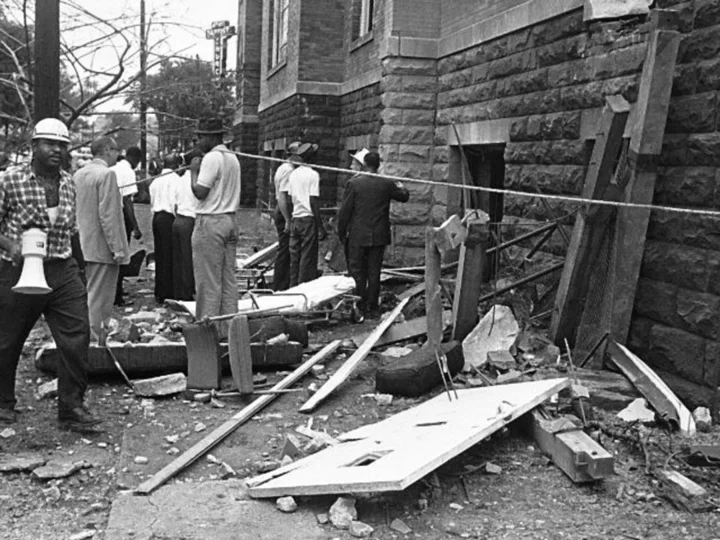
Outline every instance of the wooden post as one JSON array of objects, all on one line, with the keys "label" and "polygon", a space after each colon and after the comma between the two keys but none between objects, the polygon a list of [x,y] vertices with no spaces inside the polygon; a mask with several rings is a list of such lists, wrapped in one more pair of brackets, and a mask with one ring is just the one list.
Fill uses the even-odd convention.
[{"label": "wooden post", "polygon": [[35,0],[35,7],[36,21],[34,54],[35,58],[34,81],[34,118],[36,122],[47,117],[59,118],[59,70],[60,64],[59,60],[60,42],[59,16],[60,4],[59,0]]},{"label": "wooden post", "polygon": [[186,387],[197,389],[219,389],[221,384],[221,366],[217,331],[214,324],[197,323],[186,325],[183,330],[187,351],[188,378]]},{"label": "wooden post", "polygon": [[253,393],[253,379],[252,366],[251,343],[248,319],[246,315],[239,315],[232,319],[229,328],[228,344],[229,350],[229,361],[232,375],[238,390],[241,395],[249,395]]},{"label": "wooden post", "polygon": [[[585,304],[592,264],[596,258],[605,233],[605,227],[612,211],[611,207],[603,206],[593,213],[593,217],[588,216],[591,209],[578,213],[568,249],[552,315],[549,336],[557,343],[562,343],[565,338],[573,344],[578,324]],[[622,139],[630,109],[629,103],[621,96],[607,96],[581,197],[588,199],[600,199],[604,198],[612,177],[616,160],[622,145]]]},{"label": "wooden post", "polygon": [[428,343],[435,349],[440,345],[442,339],[443,328],[442,321],[442,293],[440,284],[441,270],[441,256],[436,244],[436,229],[429,227],[426,230],[425,263],[426,263],[425,284],[426,299],[425,303],[426,311]]},{"label": "wooden post", "polygon": [[488,234],[487,228],[477,221],[468,225],[469,234],[461,248],[452,315],[453,339],[461,342],[477,324],[478,316],[478,302],[484,270],[487,268],[487,257],[486,253]]},{"label": "wooden post", "polygon": [[[681,34],[673,30],[656,30],[651,33],[640,83],[638,100],[635,106],[637,114],[631,137],[628,155],[630,179],[625,192],[625,202],[652,204],[657,174],[657,164],[663,141]],[[613,283],[609,284],[613,302],[611,337],[615,340],[623,343],[627,340],[650,216],[650,209],[620,208],[618,214],[616,237],[617,253]]]}]

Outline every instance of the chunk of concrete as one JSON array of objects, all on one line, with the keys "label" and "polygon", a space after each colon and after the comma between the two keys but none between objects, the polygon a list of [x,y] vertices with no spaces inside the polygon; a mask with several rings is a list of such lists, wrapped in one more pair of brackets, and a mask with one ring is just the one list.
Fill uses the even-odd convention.
[{"label": "chunk of concrete", "polygon": [[39,386],[36,391],[36,400],[50,399],[58,396],[58,380],[57,378],[50,381]]},{"label": "chunk of concrete", "polygon": [[145,379],[134,380],[133,384],[137,395],[145,397],[162,397],[180,393],[185,391],[187,387],[187,381],[186,376],[182,373],[176,373],[172,374]]},{"label": "chunk of concrete", "polygon": [[28,472],[38,468],[45,464],[47,462],[47,458],[36,454],[28,454],[6,455],[7,454],[0,456],[0,473],[5,473]]},{"label": "chunk of concrete", "polygon": [[617,414],[617,417],[627,422],[654,423],[655,421],[655,412],[648,407],[647,401],[643,398],[638,398],[633,401],[624,409]]},{"label": "chunk of concrete", "polygon": [[401,520],[396,518],[390,524],[390,529],[401,534],[406,534],[404,535],[411,534],[412,530],[406,523]]},{"label": "chunk of concrete", "polygon": [[352,521],[349,528],[349,532],[353,537],[360,538],[366,538],[372,535],[374,531],[374,528],[368,524],[358,521]]},{"label": "chunk of concrete", "polygon": [[357,519],[357,511],[355,507],[356,502],[354,498],[340,496],[331,507],[329,511],[329,517],[331,522],[336,528],[345,530],[349,529],[351,523]]},{"label": "chunk of concrete", "polygon": [[712,420],[710,410],[706,407],[697,407],[692,414],[696,424],[696,426],[699,431],[706,432],[710,431],[712,424]]},{"label": "chunk of concrete", "polygon": [[67,462],[68,461],[50,460],[43,466],[34,469],[32,475],[36,478],[43,481],[68,477],[85,468],[92,467],[89,463],[83,460]]},{"label": "chunk of concrete", "polygon": [[282,512],[286,513],[290,513],[294,512],[299,508],[294,498],[289,496],[278,498],[276,502],[276,507]]}]

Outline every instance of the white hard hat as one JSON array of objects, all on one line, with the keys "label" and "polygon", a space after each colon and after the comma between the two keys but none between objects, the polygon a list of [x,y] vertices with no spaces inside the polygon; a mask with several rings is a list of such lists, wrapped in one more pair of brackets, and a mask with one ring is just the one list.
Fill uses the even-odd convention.
[{"label": "white hard hat", "polygon": [[33,131],[32,140],[41,139],[46,139],[70,143],[69,133],[66,125],[60,120],[56,118],[46,118],[37,122]]},{"label": "white hard hat", "polygon": [[362,148],[354,154],[350,156],[364,166],[365,162],[364,161],[365,157],[369,152],[366,148]]}]

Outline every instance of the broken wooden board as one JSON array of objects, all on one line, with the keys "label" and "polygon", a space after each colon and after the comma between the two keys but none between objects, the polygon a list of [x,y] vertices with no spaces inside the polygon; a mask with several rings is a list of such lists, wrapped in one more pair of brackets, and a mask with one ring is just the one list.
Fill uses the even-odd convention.
[{"label": "broken wooden board", "polygon": [[669,470],[661,470],[657,471],[658,476],[659,476],[679,489],[684,496],[689,497],[701,497],[707,495],[707,490],[698,484],[694,482],[675,470],[667,469]]},{"label": "broken wooden board", "polygon": [[253,388],[253,379],[250,334],[248,320],[246,315],[238,315],[231,320],[229,327],[228,342],[229,361],[233,379],[238,390],[241,395],[247,395],[252,394]]},{"label": "broken wooden board", "polygon": [[368,338],[351,356],[325,383],[307,402],[300,407],[299,412],[309,412],[314,409],[345,381],[356,367],[370,352],[375,343],[390,326],[402,311],[409,300],[402,300],[376,328]]},{"label": "broken wooden board", "polygon": [[453,214],[439,227],[433,228],[433,240],[437,248],[443,256],[447,253],[459,247],[467,238],[468,232],[457,214]]},{"label": "broken wooden board", "polygon": [[472,330],[478,322],[478,301],[483,280],[483,275],[488,265],[486,250],[489,246],[487,228],[479,222],[470,222],[468,226],[468,235],[460,250],[459,268],[456,280],[456,285],[452,311],[453,339],[461,342]]},{"label": "broken wooden board", "polygon": [[[143,376],[186,371],[188,366],[186,346],[184,342],[168,342],[161,344],[143,344],[113,345],[109,347],[129,376]],[[251,343],[252,364],[254,368],[264,368],[294,366],[302,362],[303,347],[300,343],[291,342],[272,345],[257,343]],[[88,352],[87,373],[91,376],[115,376],[118,372],[105,349],[91,343]],[[50,373],[55,373],[59,360],[59,350],[55,347],[47,347],[36,357],[35,368]],[[227,343],[219,343],[219,351],[223,372],[229,371],[228,348]]]},{"label": "broken wooden board", "polygon": [[[423,316],[400,323],[391,326],[378,340],[373,348],[393,344],[405,340],[418,338],[427,334],[427,318]],[[364,333],[351,338],[356,346],[360,346],[369,337],[371,333]],[[444,310],[442,316],[443,328],[447,327],[451,322],[452,314],[450,310]]]},{"label": "broken wooden board", "polygon": [[146,379],[132,380],[134,394],[142,397],[156,397],[167,396],[180,393],[185,391],[187,387],[187,381],[184,373],[177,373],[173,374]]},{"label": "broken wooden board", "polygon": [[458,389],[458,399],[448,400],[446,393],[375,424],[364,426],[341,436],[341,443],[311,456],[280,468],[258,481],[254,478],[248,481],[250,495],[254,497],[275,497],[285,495],[313,495],[358,492],[401,491],[429,473],[543,402],[570,384],[569,378],[472,389]]},{"label": "broken wooden board", "polygon": [[248,269],[256,267],[266,262],[268,262],[276,256],[279,246],[279,242],[276,242],[244,259],[237,259],[237,269]]},{"label": "broken wooden board", "polygon": [[622,345],[610,340],[606,352],[610,359],[631,382],[646,399],[664,421],[678,428],[683,435],[690,436],[694,435],[696,430],[695,423],[691,413],[659,376],[639,358]]},{"label": "broken wooden board", "polygon": [[425,291],[425,283],[421,282],[407,289],[398,295],[398,299],[401,300],[410,299],[416,296]]},{"label": "broken wooden board", "polygon": [[198,324],[189,324],[183,327],[183,335],[185,340],[187,352],[187,367],[188,377],[187,382],[188,388],[205,389],[220,389],[222,374],[222,369],[220,361],[218,332],[215,324],[196,323]]},{"label": "broken wooden board", "polygon": [[[273,401],[279,394],[267,394],[258,398],[185,452],[135,489],[135,493],[145,495],[149,494],[168,480],[207,452]],[[341,340],[335,340],[327,345],[320,351],[271,388],[275,391],[286,389],[293,385],[312,369],[312,366],[325,359],[341,345]]]},{"label": "broken wooden board", "polygon": [[[304,314],[318,308],[324,303],[351,292],[355,286],[354,278],[338,275],[324,275],[312,281],[300,284],[285,291],[263,295],[255,295],[256,305],[251,298],[239,300],[238,305],[238,313],[244,313],[250,315],[255,311],[276,310],[278,314]],[[188,301],[165,301],[175,309],[181,310],[195,316],[196,303]]]},{"label": "broken wooden board", "polygon": [[541,450],[550,456],[554,463],[575,483],[584,483],[602,480],[614,474],[614,459],[612,455],[584,432],[567,420],[567,425],[559,430],[557,425],[553,427],[536,408],[528,416],[528,421],[532,435]]}]

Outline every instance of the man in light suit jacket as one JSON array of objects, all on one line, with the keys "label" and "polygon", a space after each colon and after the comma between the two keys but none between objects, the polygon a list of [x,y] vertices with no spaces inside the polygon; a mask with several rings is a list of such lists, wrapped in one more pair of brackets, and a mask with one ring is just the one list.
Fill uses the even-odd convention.
[{"label": "man in light suit jacket", "polygon": [[338,234],[346,249],[349,270],[356,283],[356,294],[361,297],[359,309],[373,318],[378,316],[381,270],[385,247],[391,243],[391,236],[389,214],[391,200],[408,202],[410,192],[399,183],[385,178],[367,175],[362,173],[377,173],[381,160],[377,153],[361,149],[353,158],[362,164],[362,171],[350,179],[345,189],[343,200],[338,215]]},{"label": "man in light suit jacket", "polygon": [[89,317],[92,336],[95,340],[104,339],[101,332],[102,322],[112,315],[112,309],[116,285],[121,265],[129,263],[129,248],[125,230],[121,199],[115,174],[110,168],[117,161],[118,149],[116,142],[111,137],[100,137],[91,144],[92,161],[76,172],[73,178],[76,185],[77,199],[77,217],[82,251],[86,262]]}]

